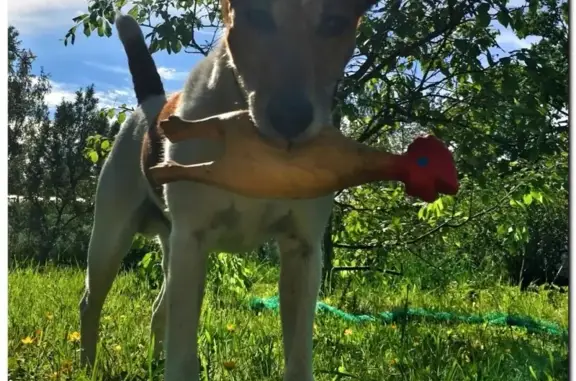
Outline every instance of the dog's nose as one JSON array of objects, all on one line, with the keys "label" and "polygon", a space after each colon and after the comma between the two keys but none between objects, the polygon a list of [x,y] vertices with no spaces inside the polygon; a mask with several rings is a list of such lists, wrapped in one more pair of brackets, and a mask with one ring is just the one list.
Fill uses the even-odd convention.
[{"label": "dog's nose", "polygon": [[305,131],[313,121],[313,108],[311,103],[301,91],[285,91],[272,97],[267,107],[267,113],[271,124],[275,131],[287,139],[293,139],[297,137]]}]

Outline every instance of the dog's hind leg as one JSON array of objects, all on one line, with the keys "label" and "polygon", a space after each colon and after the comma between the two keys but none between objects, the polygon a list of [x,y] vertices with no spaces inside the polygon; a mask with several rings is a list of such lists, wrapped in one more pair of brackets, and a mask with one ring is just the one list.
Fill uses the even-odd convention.
[{"label": "dog's hind leg", "polygon": [[153,304],[152,308],[153,312],[151,322],[151,331],[153,343],[153,358],[158,360],[161,353],[165,335],[166,313],[166,299],[165,295],[167,274],[168,268],[169,250],[168,246],[170,233],[170,222],[163,216],[164,218],[154,220],[153,231],[157,236],[163,253],[162,261],[163,281],[158,295]]},{"label": "dog's hind leg", "polygon": [[121,224],[110,221],[105,225],[106,221],[96,221],[93,231],[88,254],[88,263],[85,290],[80,306],[80,324],[81,334],[82,360],[83,364],[94,364],[101,311],[106,297],[118,272],[121,262],[131,245],[133,237],[138,228],[128,222]]},{"label": "dog's hind leg", "polygon": [[134,235],[137,233],[142,217],[141,207],[145,194],[140,198],[136,195],[125,192],[120,192],[116,189],[103,186],[102,181],[99,185],[100,190],[97,194],[93,227],[88,252],[88,260],[85,290],[80,305],[81,360],[83,365],[94,365],[101,312],[105,300],[119,269],[122,260],[130,249]]}]

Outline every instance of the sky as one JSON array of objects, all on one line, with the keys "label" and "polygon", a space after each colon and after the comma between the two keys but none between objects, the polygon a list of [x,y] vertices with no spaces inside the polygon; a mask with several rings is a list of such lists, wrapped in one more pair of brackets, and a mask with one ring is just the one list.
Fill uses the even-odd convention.
[{"label": "sky", "polygon": [[[105,107],[118,106],[124,104],[133,105],[135,100],[124,50],[113,28],[113,35],[109,38],[93,35],[87,39],[80,30],[74,45],[64,46],[63,39],[69,28],[73,26],[72,18],[87,11],[87,0],[8,0],[8,22],[19,30],[23,47],[31,50],[38,57],[34,65],[36,73],[41,68],[50,75],[53,90],[47,97],[46,101],[52,109],[64,99],[72,99],[76,90],[94,83],[101,105]],[[188,73],[198,61],[201,55],[182,53],[169,55],[165,52],[156,52],[154,58],[167,91],[171,92],[181,88]],[[504,50],[512,50],[527,46],[538,39],[532,37],[521,41],[510,31],[495,23],[501,32],[498,42]],[[510,3],[519,3],[525,0],[514,0]]]},{"label": "sky", "polygon": [[[69,28],[74,25],[72,18],[87,11],[87,0],[8,0],[8,22],[19,30],[23,48],[30,49],[37,57],[33,67],[36,74],[42,69],[51,76],[52,92],[47,97],[47,103],[52,109],[64,99],[73,99],[75,90],[94,84],[101,105],[105,107],[123,105],[133,105],[135,101],[125,53],[114,28],[111,38],[99,37],[96,33],[87,38],[79,28],[74,45],[64,46],[63,39]],[[153,56],[167,91],[171,92],[180,88],[189,72],[201,56],[197,54],[182,53],[169,55],[165,52],[157,52]]]}]

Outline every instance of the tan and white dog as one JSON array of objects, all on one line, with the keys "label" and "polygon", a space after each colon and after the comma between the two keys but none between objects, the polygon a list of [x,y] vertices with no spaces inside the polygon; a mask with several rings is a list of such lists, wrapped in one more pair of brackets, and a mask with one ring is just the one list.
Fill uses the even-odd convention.
[{"label": "tan and white dog", "polygon": [[224,34],[217,47],[194,68],[181,91],[167,98],[162,83],[139,26],[130,16],[120,16],[115,22],[127,55],[139,106],[123,124],[101,172],[97,188],[94,222],[89,249],[85,292],[80,304],[82,361],[89,365],[94,364],[101,310],[123,258],[131,246],[133,236],[138,232],[158,237],[164,254],[163,266],[165,281],[153,308],[152,329],[155,339],[155,356],[165,349],[165,381],[197,381],[199,377],[197,354],[197,333],[204,289],[208,253],[214,251],[234,252],[251,250],[271,238],[277,239],[281,255],[279,285],[285,366],[284,381],[313,381],[312,362],[312,329],[321,275],[321,245],[323,233],[332,208],[333,196],[303,200],[273,200],[248,198],[195,182],[174,182],[157,189],[147,178],[145,169],[162,161],[172,160],[185,164],[212,160],[222,152],[218,143],[194,140],[172,144],[161,137],[156,130],[158,119],[173,113],[187,119],[197,119],[240,109],[249,109],[257,128],[268,137],[298,144],[316,135],[323,126],[331,124],[334,90],[354,50],[356,29],[360,18],[377,0],[222,0],[222,10],[225,26]]}]

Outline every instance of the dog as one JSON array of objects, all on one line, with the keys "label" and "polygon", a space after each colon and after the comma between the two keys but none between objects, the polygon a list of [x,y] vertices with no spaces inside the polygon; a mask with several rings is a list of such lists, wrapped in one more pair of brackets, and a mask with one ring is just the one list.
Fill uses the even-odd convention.
[{"label": "dog", "polygon": [[298,144],[313,138],[325,126],[331,125],[333,96],[337,85],[354,50],[356,29],[362,16],[375,4],[377,0],[220,0],[225,31],[218,44],[191,72],[182,90],[168,97],[138,24],[130,16],[120,15],[116,20],[116,27],[126,52],[138,105],[122,126],[101,171],[96,189],[94,219],[89,247],[85,291],[80,303],[81,358],[84,365],[94,365],[101,309],[135,233],[158,237],[163,253],[164,281],[158,297],[154,302],[151,326],[155,356],[165,353],[165,380],[170,381],[198,381],[197,333],[204,289],[208,253],[214,251],[236,252],[250,250],[272,238],[276,240],[280,253],[280,272],[279,287],[285,368],[283,381],[313,381],[312,356],[312,338],[315,309],[321,278],[322,258],[322,239],[333,205],[333,193],[316,199],[288,200],[247,198],[218,188],[194,182],[175,182],[157,188],[148,178],[146,168],[169,159],[184,164],[211,161],[222,154],[222,148],[215,142],[192,140],[172,144],[157,131],[158,120],[171,114],[187,119],[198,119],[247,108],[259,132],[269,139]]}]

